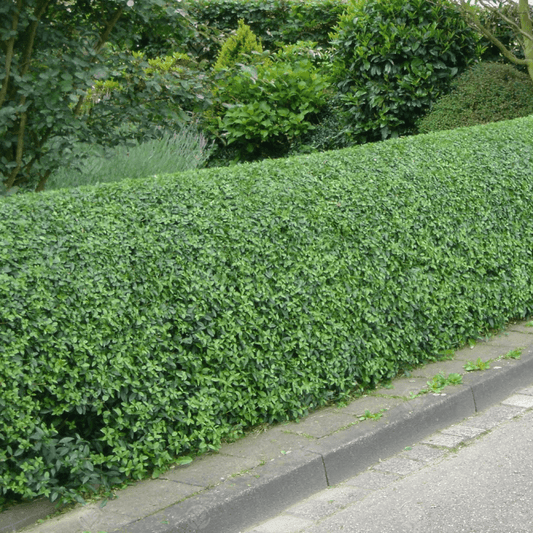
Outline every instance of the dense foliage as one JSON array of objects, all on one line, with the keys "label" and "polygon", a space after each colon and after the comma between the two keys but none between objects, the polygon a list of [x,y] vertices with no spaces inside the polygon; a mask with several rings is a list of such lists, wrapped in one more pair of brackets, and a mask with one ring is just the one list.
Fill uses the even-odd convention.
[{"label": "dense foliage", "polygon": [[223,79],[219,80],[219,86],[216,94],[224,106],[217,116],[221,135],[229,145],[234,143],[242,159],[251,154],[255,156],[267,155],[280,156],[286,154],[293,140],[313,128],[312,118],[327,102],[327,90],[330,84],[328,80],[310,60],[296,56],[287,60],[282,57],[269,59],[261,64],[244,66],[237,70],[228,71]]},{"label": "dense foliage", "polygon": [[519,71],[513,66],[509,64],[486,62],[481,62],[458,77],[452,92],[439,99],[428,114],[420,120],[417,125],[420,133],[450,129],[506,120],[527,116],[533,114],[533,83],[528,75]]},{"label": "dense foliage", "polygon": [[260,53],[264,51],[260,42],[252,31],[250,26],[246,25],[241,18],[238,22],[238,27],[235,34],[229,36],[223,44],[213,68],[216,71],[224,68],[229,69],[234,68],[238,62],[250,62],[253,52]]},{"label": "dense foliage", "polygon": [[[146,69],[151,67],[142,54],[132,61],[132,53],[140,36],[136,33],[142,25],[150,26],[152,20],[161,16],[166,4],[160,0],[147,0],[133,4],[135,9],[131,9],[125,0],[108,0],[62,2],[58,0],[18,0],[0,3],[0,63],[1,67],[0,110],[0,186],[43,189],[50,174],[75,155],[73,148],[78,141],[97,141],[103,144],[116,145],[130,138],[142,139],[156,135],[163,129],[173,131],[176,125],[186,119],[186,111],[197,103],[198,88],[201,84],[198,75],[179,77],[176,73],[152,68],[151,75],[146,75]],[[97,80],[114,82],[121,90],[115,92],[116,98],[102,98],[88,113],[84,113],[84,101]],[[182,17],[175,10],[165,11],[167,23],[175,19],[174,27],[180,27]]]},{"label": "dense foliage", "polygon": [[[300,40],[307,40],[316,42],[323,46],[329,44],[329,34],[346,6],[346,2],[342,0],[308,0],[304,2],[297,0],[197,0],[184,3],[187,12],[200,24],[212,29],[212,35],[220,34],[227,35],[237,27],[238,20],[243,19],[260,39],[266,49],[274,51],[283,43],[294,43]],[[217,45],[214,41],[210,46],[211,50],[217,50]]]},{"label": "dense foliage", "polygon": [[158,177],[148,182],[129,180],[114,184],[0,198],[0,490],[27,496],[71,497],[80,486],[110,482],[160,469],[183,454],[216,448],[221,439],[248,426],[303,416],[308,410],[397,374],[401,368],[435,357],[490,328],[533,313],[533,222],[530,205],[533,194],[533,121],[533,117],[461,130],[391,140],[336,152]]},{"label": "dense foliage", "polygon": [[449,89],[450,84],[454,77],[477,57],[477,38],[455,7],[446,0],[431,2],[424,0],[353,0],[341,17],[333,39],[337,64],[338,85],[348,107],[348,114],[354,139],[360,142],[382,139],[410,132],[416,119],[425,113],[435,99]]}]

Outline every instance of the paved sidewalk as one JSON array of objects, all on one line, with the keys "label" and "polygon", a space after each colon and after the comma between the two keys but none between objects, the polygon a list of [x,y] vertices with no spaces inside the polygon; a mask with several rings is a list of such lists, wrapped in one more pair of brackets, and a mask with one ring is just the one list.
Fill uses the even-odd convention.
[{"label": "paved sidewalk", "polygon": [[[27,533],[237,533],[272,518],[291,506],[330,486],[335,485],[362,472],[372,465],[447,427],[488,408],[533,382],[533,328],[523,322],[509,325],[506,331],[456,352],[453,359],[436,362],[414,370],[411,375],[393,380],[391,387],[376,390],[342,408],[332,407],[321,409],[299,422],[282,424],[225,445],[216,453],[197,458],[190,465],[177,467],[161,475],[159,479],[139,482],[118,492],[116,498],[103,507],[94,502],[35,524],[53,510],[53,505],[45,501],[18,506],[0,514],[0,533],[23,531]],[[445,387],[440,393],[420,393],[435,375],[463,374],[463,384]],[[480,371],[466,372],[464,365],[478,360],[491,361],[490,368]]]},{"label": "paved sidewalk", "polygon": [[533,481],[530,474],[533,463],[530,446],[533,435],[533,383],[529,387],[519,390],[502,402],[457,424],[448,427],[405,449],[391,458],[378,462],[367,470],[334,487],[330,487],[291,507],[281,514],[246,531],[245,533],[362,533],[409,533],[416,532],[431,533],[455,531],[475,531],[509,533],[517,531],[530,533],[533,529],[533,511],[530,504],[533,491]]}]

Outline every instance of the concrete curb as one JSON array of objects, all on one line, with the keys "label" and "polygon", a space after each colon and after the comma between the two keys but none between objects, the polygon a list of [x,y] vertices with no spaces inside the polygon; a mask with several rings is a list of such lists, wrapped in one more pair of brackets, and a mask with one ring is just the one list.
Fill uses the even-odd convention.
[{"label": "concrete curb", "polygon": [[[118,493],[119,497],[101,511],[96,504],[75,510],[24,530],[28,533],[101,533],[236,533],[268,519],[316,492],[339,483],[445,427],[456,423],[503,400],[515,391],[533,382],[533,329],[518,323],[492,339],[458,351],[453,360],[436,362],[414,370],[413,375],[393,381],[391,389],[381,389],[353,402],[343,410],[331,408],[312,414],[301,423],[272,428],[257,438],[249,436],[225,447],[220,454],[176,469],[169,475],[163,474],[161,480],[140,482],[137,489],[137,500],[153,504],[144,511],[135,513],[136,501],[126,494],[130,487]],[[440,372],[456,372],[468,361],[476,361],[479,357],[483,360],[500,358],[487,371],[464,373],[463,385],[446,387],[441,394],[426,394],[414,397],[430,377]],[[215,467],[232,460],[233,473],[214,485],[211,478],[201,481],[202,464],[206,475],[216,471]],[[361,420],[359,414],[368,405],[375,412],[388,409],[379,420]],[[0,514],[0,533],[9,533],[20,530],[12,520],[4,522],[8,512]],[[509,351],[522,347],[521,359],[503,359]],[[244,472],[237,471],[240,461],[247,467]],[[338,427],[330,427],[332,418]],[[142,489],[151,486],[153,491]]]}]

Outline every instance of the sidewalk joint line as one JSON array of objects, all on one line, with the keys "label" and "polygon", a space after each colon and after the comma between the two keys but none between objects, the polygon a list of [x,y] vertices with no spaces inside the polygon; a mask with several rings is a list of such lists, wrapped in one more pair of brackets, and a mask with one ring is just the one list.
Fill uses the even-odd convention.
[{"label": "sidewalk joint line", "polygon": [[321,454],[322,463],[324,468],[324,472],[326,480],[326,483],[328,487],[331,486],[328,478],[327,471],[324,459],[324,456]]},{"label": "sidewalk joint line", "polygon": [[477,413],[479,412],[477,406],[476,399],[473,387],[471,386],[469,387],[472,394],[472,398],[473,398],[475,412]]}]

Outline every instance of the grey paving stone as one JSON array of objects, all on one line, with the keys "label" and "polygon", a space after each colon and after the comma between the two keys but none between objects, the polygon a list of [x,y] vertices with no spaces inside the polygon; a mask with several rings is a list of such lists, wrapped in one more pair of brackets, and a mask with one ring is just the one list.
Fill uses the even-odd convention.
[{"label": "grey paving stone", "polygon": [[282,456],[291,451],[300,450],[309,444],[310,440],[302,436],[284,432],[284,426],[278,426],[258,435],[249,435],[233,443],[225,444],[219,449],[219,453],[241,457],[245,457],[267,461],[274,458]]},{"label": "grey paving stone", "polygon": [[38,528],[39,533],[75,533],[88,532],[92,533],[114,531],[157,511],[162,507],[169,506],[197,492],[199,487],[157,479],[159,480],[143,480],[122,490],[117,493],[118,498],[108,501],[105,508],[96,503],[77,507],[66,515],[51,519]]},{"label": "grey paving stone", "polygon": [[402,377],[392,381],[392,388],[381,388],[372,392],[373,395],[396,396],[409,398],[412,392],[413,395],[420,393],[418,392],[427,386],[427,380],[422,378],[410,378]]},{"label": "grey paving stone", "polygon": [[512,406],[525,408],[529,408],[533,407],[533,396],[531,396],[520,394],[516,394],[501,403],[503,404]]},{"label": "grey paving stone", "polygon": [[418,461],[427,462],[438,458],[445,454],[446,450],[439,448],[417,444],[409,450],[406,450],[399,455],[407,458]]},{"label": "grey paving stone", "polygon": [[431,380],[436,375],[440,373],[447,375],[451,373],[465,373],[464,366],[467,359],[461,359],[459,360],[455,359],[453,360],[447,360],[439,361],[425,365],[424,367],[417,368],[413,370],[413,377],[418,377],[423,378],[427,381]]},{"label": "grey paving stone", "polygon": [[341,486],[328,489],[320,492],[316,495],[309,499],[288,509],[285,513],[298,516],[312,520],[318,520],[330,515],[352,503],[360,500],[366,496],[370,491],[362,488],[349,486]]},{"label": "grey paving stone", "polygon": [[508,329],[510,331],[514,331],[522,333],[529,334],[533,335],[533,327],[531,326],[527,326],[527,324],[529,324],[533,323],[533,321],[529,320],[531,321],[526,321],[519,323],[510,325]]},{"label": "grey paving stone", "polygon": [[345,407],[338,408],[339,412],[346,414],[347,413],[358,416],[362,416],[367,410],[372,413],[376,413],[383,409],[389,410],[405,401],[399,398],[390,398],[374,396],[364,396],[353,401]]},{"label": "grey paving stone", "polygon": [[518,391],[519,394],[529,395],[533,396],[533,387],[528,387]]},{"label": "grey paving stone", "polygon": [[335,408],[325,408],[313,413],[298,423],[294,422],[282,426],[283,431],[287,431],[291,433],[302,435],[308,435],[319,438],[332,434],[342,428],[358,422],[356,417],[347,412],[340,412]]},{"label": "grey paving stone", "polygon": [[346,485],[355,486],[372,490],[378,490],[401,478],[399,475],[392,473],[381,472],[374,470],[369,470],[349,479],[345,483]]},{"label": "grey paving stone", "polygon": [[423,463],[422,462],[402,457],[395,457],[384,461],[377,464],[373,468],[377,470],[395,473],[401,475],[405,475],[415,471],[423,467]]},{"label": "grey paving stone", "polygon": [[449,448],[453,448],[464,442],[470,438],[466,436],[457,435],[453,435],[438,433],[422,441],[423,444],[429,444],[435,446],[439,446]]},{"label": "grey paving stone", "polygon": [[486,432],[486,430],[482,428],[473,427],[462,424],[458,424],[445,429],[440,432],[443,434],[454,435],[467,437],[474,438]]},{"label": "grey paving stone", "polygon": [[56,504],[44,498],[41,498],[32,502],[24,503],[12,507],[7,510],[2,512],[0,516],[0,533],[11,533],[18,530],[35,523],[38,519],[43,519],[48,515],[53,514],[56,510]]},{"label": "grey paving stone", "polygon": [[260,525],[255,527],[250,533],[296,533],[301,531],[308,527],[314,525],[314,521],[300,517],[288,515],[281,515]]},{"label": "grey paving stone", "polygon": [[188,465],[180,466],[161,474],[160,479],[164,479],[205,487],[213,486],[223,481],[229,477],[253,468],[260,464],[260,460],[243,457],[230,456],[221,454],[211,454],[213,455],[200,456]]},{"label": "grey paving stone", "polygon": [[479,357],[484,361],[497,358],[509,352],[512,347],[502,344],[500,340],[500,344],[491,345],[491,344],[482,342],[477,344],[471,348],[467,346],[456,352],[454,358],[457,360],[463,361],[463,364],[469,361],[476,361]]},{"label": "grey paving stone", "polygon": [[493,337],[488,343],[495,346],[497,345],[508,346],[512,349],[525,346],[531,342],[531,334],[517,331],[507,330],[506,331]]},{"label": "grey paving stone", "polygon": [[466,420],[461,424],[465,426],[486,429],[491,429],[504,421],[509,420],[524,412],[525,409],[513,406],[499,404],[487,409],[484,413]]}]

